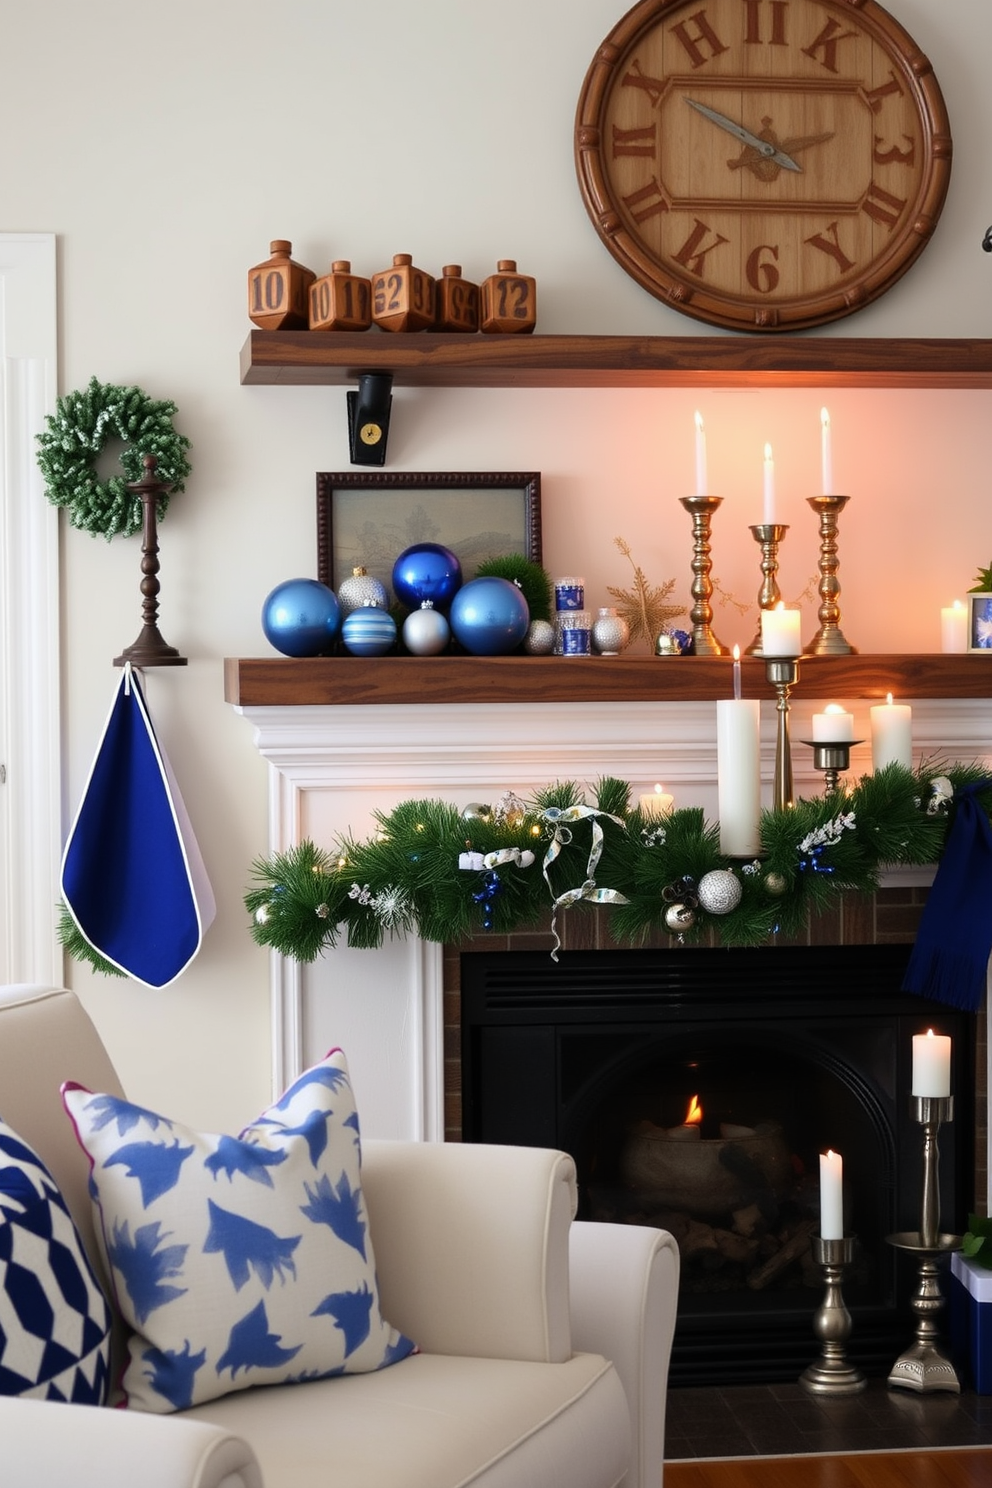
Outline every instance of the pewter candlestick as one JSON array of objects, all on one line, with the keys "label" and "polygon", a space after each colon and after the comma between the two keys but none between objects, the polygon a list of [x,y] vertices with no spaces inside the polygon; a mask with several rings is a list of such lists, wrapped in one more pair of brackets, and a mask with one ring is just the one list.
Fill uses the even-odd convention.
[{"label": "pewter candlestick", "polygon": [[864,1374],[846,1360],[845,1345],[852,1329],[852,1321],[842,1295],[843,1273],[853,1260],[854,1238],[828,1239],[812,1236],[811,1245],[814,1258],[825,1274],[826,1286],[823,1301],[814,1316],[813,1329],[823,1346],[820,1358],[810,1365],[800,1377],[800,1382],[808,1392],[823,1395],[843,1396],[861,1392],[867,1384]]},{"label": "pewter candlestick", "polygon": [[840,611],[838,600],[840,585],[837,575],[839,567],[837,536],[839,516],[850,498],[845,495],[822,495],[806,499],[819,516],[821,541],[819,565],[820,575],[818,590],[821,602],[818,611],[820,627],[804,651],[805,655],[842,655],[857,654],[856,649],[847,640],[840,627]]},{"label": "pewter candlestick", "polygon": [[694,602],[690,612],[692,627],[693,651],[695,655],[719,656],[729,654],[728,649],[714,635],[711,628],[713,613],[710,601],[714,588],[709,576],[712,565],[710,553],[710,533],[712,516],[722,503],[722,497],[697,495],[680,498],[680,502],[692,516],[694,541],[692,568],[694,576],[690,591]]},{"label": "pewter candlestick", "polygon": [[[778,548],[788,529],[787,525],[775,523],[765,523],[750,526],[751,535],[760,543],[762,556],[760,565],[763,578],[758,597],[759,611],[774,609],[782,596],[776,578],[778,567]],[[746,649],[745,655],[763,656],[762,639],[759,614],[759,624],[754,640]]]},{"label": "pewter candlestick", "polygon": [[773,790],[773,805],[776,810],[784,810],[794,805],[793,778],[789,732],[789,695],[799,676],[798,658],[778,657],[766,657],[765,661],[766,677],[776,689],[777,697],[776,757]]},{"label": "pewter candlestick", "polygon": [[813,749],[814,753],[813,759],[814,767],[824,773],[825,779],[824,794],[828,796],[835,794],[839,789],[839,774],[847,771],[850,765],[850,750],[854,745],[862,743],[862,740],[824,742],[813,740],[800,741]]},{"label": "pewter candlestick", "polygon": [[919,1286],[910,1304],[918,1318],[915,1343],[898,1358],[888,1376],[889,1386],[910,1388],[919,1392],[942,1391],[960,1393],[960,1383],[953,1365],[937,1344],[939,1333],[937,1317],[944,1305],[939,1279],[938,1256],[960,1249],[962,1237],[939,1233],[939,1127],[953,1119],[953,1096],[912,1096],[913,1118],[923,1127],[923,1174],[920,1229],[919,1233],[903,1232],[888,1236],[888,1244],[919,1257]]}]

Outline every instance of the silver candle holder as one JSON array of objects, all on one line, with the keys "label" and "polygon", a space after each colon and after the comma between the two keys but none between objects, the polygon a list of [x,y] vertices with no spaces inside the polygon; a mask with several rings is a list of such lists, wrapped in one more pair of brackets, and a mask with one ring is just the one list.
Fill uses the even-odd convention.
[{"label": "silver candle holder", "polygon": [[786,810],[794,804],[793,778],[789,729],[790,693],[799,676],[799,659],[786,657],[765,657],[766,678],[775,687],[777,696],[776,749],[773,789],[773,805],[776,810]]},{"label": "silver candle holder", "polygon": [[865,1389],[867,1382],[865,1375],[846,1358],[846,1343],[852,1330],[852,1319],[843,1299],[842,1285],[844,1273],[853,1261],[855,1237],[832,1239],[813,1236],[811,1242],[813,1257],[822,1270],[825,1278],[825,1290],[823,1300],[814,1315],[813,1330],[822,1343],[822,1354],[800,1376],[800,1383],[808,1392],[819,1395],[844,1396],[855,1394]]},{"label": "silver candle holder", "polygon": [[908,1388],[921,1393],[936,1391],[960,1393],[960,1383],[953,1365],[938,1345],[939,1331],[937,1319],[945,1304],[939,1280],[939,1258],[961,1248],[961,1236],[941,1233],[939,1221],[939,1128],[953,1119],[953,1097],[912,1096],[912,1114],[923,1130],[923,1171],[920,1232],[901,1232],[887,1237],[889,1245],[919,1258],[919,1284],[910,1305],[916,1315],[915,1342],[896,1360],[888,1377],[889,1386]]},{"label": "silver candle holder", "polygon": [[850,749],[864,740],[838,741],[825,742],[813,740],[800,741],[813,749],[813,762],[816,769],[824,773],[824,794],[830,797],[840,789],[839,776],[850,768]]}]

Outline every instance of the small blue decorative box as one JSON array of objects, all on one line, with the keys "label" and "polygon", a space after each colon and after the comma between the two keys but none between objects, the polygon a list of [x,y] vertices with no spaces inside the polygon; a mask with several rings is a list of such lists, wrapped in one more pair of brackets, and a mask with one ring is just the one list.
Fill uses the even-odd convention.
[{"label": "small blue decorative box", "polygon": [[962,1381],[970,1384],[978,1394],[992,1394],[992,1271],[955,1252],[951,1258],[951,1272],[949,1282],[949,1317],[951,1352]]}]

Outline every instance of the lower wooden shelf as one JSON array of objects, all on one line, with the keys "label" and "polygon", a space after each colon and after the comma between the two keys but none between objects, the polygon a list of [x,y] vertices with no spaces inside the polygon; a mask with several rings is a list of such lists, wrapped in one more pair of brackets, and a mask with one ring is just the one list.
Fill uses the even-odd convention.
[{"label": "lower wooden shelf", "polygon": [[[612,658],[562,657],[387,656],[373,659],[344,656],[324,658],[230,658],[225,661],[225,699],[238,706],[498,704],[555,702],[712,701],[731,696],[732,664],[729,658],[625,656]],[[902,701],[915,698],[992,698],[992,654],[969,653],[964,655],[890,654],[801,658],[797,694],[812,697],[883,699],[889,691]],[[747,657],[742,660],[742,689],[744,697],[774,698],[762,660]]]}]

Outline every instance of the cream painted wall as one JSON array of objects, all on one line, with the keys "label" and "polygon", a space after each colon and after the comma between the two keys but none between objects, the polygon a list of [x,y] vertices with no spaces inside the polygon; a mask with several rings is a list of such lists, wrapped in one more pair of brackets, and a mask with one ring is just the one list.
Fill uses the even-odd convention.
[{"label": "cream painted wall", "polygon": [[[241,900],[252,858],[267,850],[266,777],[246,724],[222,701],[222,657],[266,653],[258,617],[263,596],[281,579],[314,570],[314,471],[348,469],[343,391],[240,387],[247,267],[267,257],[270,237],[290,236],[296,257],[321,272],[339,255],[368,273],[404,250],[428,270],[456,260],[477,279],[508,255],[539,280],[539,328],[548,332],[710,333],[649,298],[611,260],[588,222],[574,178],[571,125],[577,93],[594,50],[624,9],[613,0],[380,0],[372,7],[327,0],[89,0],[0,0],[0,230],[56,232],[59,246],[61,391],[83,386],[91,375],[177,401],[179,427],[192,438],[194,475],[162,525],[162,633],[191,658],[189,668],[149,674],[146,696],[186,797],[218,898],[219,916],[195,965],[175,987],[155,993],[69,969],[136,1098],[214,1126],[247,1120],[269,1096],[268,961],[248,937]],[[817,488],[819,391],[774,392],[396,392],[390,449],[391,469],[540,469],[544,476],[545,557],[552,570],[584,572],[593,604],[630,575],[612,540],[622,533],[653,582],[674,576],[688,593],[688,522],[676,499],[692,487],[692,411],[699,406],[708,424],[712,488],[726,496],[714,530],[715,573],[729,593],[753,603],[759,575],[746,523],[758,520],[762,443],[775,446],[782,519],[793,527],[783,553],[782,588],[792,597],[816,570],[816,532],[803,498]],[[937,612],[992,555],[988,495],[992,393],[831,393],[837,479],[853,498],[841,526],[844,628],[861,650],[938,648]],[[985,0],[892,0],[891,9],[930,55],[947,97],[956,147],[950,193],[935,239],[914,269],[876,305],[822,334],[989,336],[992,263],[979,246],[992,212],[987,156],[992,120],[986,63],[992,52],[992,10]],[[138,541],[106,543],[63,527],[65,812],[74,810],[117,677],[111,659],[139,630]],[[755,620],[722,607],[716,625],[726,642],[748,641]]]}]

